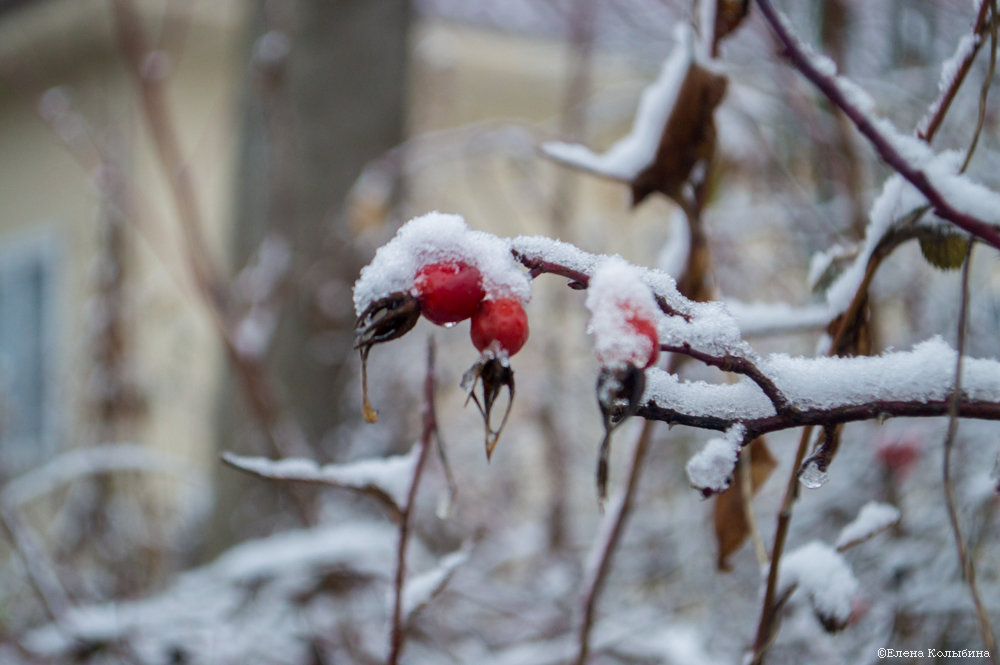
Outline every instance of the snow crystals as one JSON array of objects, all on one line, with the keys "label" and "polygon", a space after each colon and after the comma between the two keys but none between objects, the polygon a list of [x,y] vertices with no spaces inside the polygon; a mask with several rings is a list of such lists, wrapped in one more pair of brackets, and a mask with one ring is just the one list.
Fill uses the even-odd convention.
[{"label": "snow crystals", "polygon": [[782,558],[779,569],[778,588],[779,597],[794,591],[806,596],[817,617],[828,630],[839,630],[846,625],[851,614],[853,601],[858,591],[858,583],[852,571],[842,556],[827,544],[817,541],[813,541],[788,553]]},{"label": "snow crystals", "polygon": [[723,437],[710,439],[701,450],[688,460],[685,470],[691,486],[702,491],[706,496],[724,491],[730,486],[734,470],[746,433],[746,427],[738,423],[726,431]]}]

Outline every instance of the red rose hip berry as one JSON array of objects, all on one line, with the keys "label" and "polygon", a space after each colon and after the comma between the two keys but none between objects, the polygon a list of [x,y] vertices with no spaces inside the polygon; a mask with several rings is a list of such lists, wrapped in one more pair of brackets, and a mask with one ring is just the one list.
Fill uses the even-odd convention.
[{"label": "red rose hip berry", "polygon": [[637,366],[644,369],[653,365],[659,359],[659,342],[657,329],[655,323],[642,315],[632,306],[626,304],[625,311],[625,320],[636,336],[648,339],[649,349],[648,355],[643,358],[641,353],[632,358]]},{"label": "red rose hip berry", "polygon": [[511,298],[500,298],[495,300],[485,300],[481,302],[471,321],[470,335],[475,348],[482,352],[490,349],[505,353],[510,356],[518,352],[526,342],[529,332],[527,316],[523,307],[518,300]]},{"label": "red rose hip berry", "polygon": [[414,293],[420,302],[422,314],[433,323],[440,325],[453,324],[469,318],[474,314],[485,295],[480,270],[461,261],[429,263],[419,269],[414,280]]}]

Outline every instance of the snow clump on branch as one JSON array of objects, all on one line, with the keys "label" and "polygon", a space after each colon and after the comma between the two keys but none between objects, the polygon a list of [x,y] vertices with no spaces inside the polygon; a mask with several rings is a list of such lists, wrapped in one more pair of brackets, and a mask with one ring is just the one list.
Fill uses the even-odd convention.
[{"label": "snow clump on branch", "polygon": [[461,215],[432,212],[412,219],[402,226],[390,242],[378,249],[372,261],[363,268],[354,287],[354,307],[359,316],[372,302],[396,292],[408,293],[413,289],[415,276],[421,267],[433,263],[461,261],[478,269],[482,276],[483,287],[489,298],[511,297],[523,302],[530,300],[530,279],[512,257],[509,242],[486,232],[470,230]]}]

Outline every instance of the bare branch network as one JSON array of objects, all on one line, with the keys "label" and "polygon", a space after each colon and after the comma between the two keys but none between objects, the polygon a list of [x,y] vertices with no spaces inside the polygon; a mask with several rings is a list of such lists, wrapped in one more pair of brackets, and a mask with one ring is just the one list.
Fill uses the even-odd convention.
[{"label": "bare branch network", "polygon": [[[897,417],[930,417],[947,415],[954,382],[955,351],[939,337],[926,341],[910,351],[886,353],[877,357],[833,358],[794,358],[781,354],[760,357],[741,337],[736,322],[721,303],[696,303],[679,294],[671,277],[657,270],[639,268],[665,314],[658,324],[662,351],[676,353],[745,378],[731,385],[684,381],[660,368],[647,368],[647,388],[636,414],[644,418],[723,432],[740,423],[745,427],[744,444],[763,434],[808,425],[829,426],[861,420]],[[563,243],[540,237],[524,237],[511,240],[512,253],[535,275],[552,274],[570,278],[572,286],[585,287],[594,268],[604,258]],[[961,417],[1000,420],[1000,363],[994,360],[965,358],[963,362],[967,373],[958,407]]]}]

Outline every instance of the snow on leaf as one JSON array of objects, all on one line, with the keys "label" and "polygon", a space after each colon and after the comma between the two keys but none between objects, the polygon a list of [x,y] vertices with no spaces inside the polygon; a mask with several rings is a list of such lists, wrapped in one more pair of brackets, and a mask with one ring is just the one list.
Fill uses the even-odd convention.
[{"label": "snow on leaf", "polygon": [[459,567],[469,560],[469,549],[462,548],[443,557],[435,567],[407,580],[403,589],[401,608],[402,619],[404,623],[416,612],[428,604],[437,594],[441,592]]},{"label": "snow on leaf", "polygon": [[226,463],[259,476],[272,479],[313,482],[362,491],[378,491],[392,500],[398,508],[404,507],[419,452],[415,445],[407,454],[373,459],[367,459],[341,464],[318,465],[315,461],[301,458],[274,460],[258,457],[246,457],[224,452],[222,458]]},{"label": "snow on leaf", "polygon": [[661,67],[659,78],[642,93],[631,131],[603,154],[597,154],[582,145],[559,142],[546,142],[541,147],[543,153],[555,160],[585,171],[622,181],[630,182],[645,168],[654,161],[660,141],[660,135],[669,118],[680,90],[694,57],[691,28],[685,24],[678,24],[676,31],[677,44]]},{"label": "snow on leaf", "polygon": [[393,239],[378,249],[372,261],[363,268],[354,286],[354,302],[356,313],[360,315],[372,302],[396,292],[411,292],[415,275],[422,266],[432,262],[463,261],[476,267],[482,275],[484,288],[489,297],[506,296],[525,302],[530,298],[530,281],[511,255],[508,242],[488,233],[470,230],[460,215],[431,212],[410,220],[399,229]]},{"label": "snow on leaf", "polygon": [[817,541],[812,541],[801,547],[787,553],[780,562],[778,584],[779,598],[793,589],[806,596],[816,615],[828,630],[838,630],[845,626],[851,614],[852,602],[858,591],[858,583],[852,571],[842,556],[827,544]]},{"label": "snow on leaf", "polygon": [[734,469],[746,434],[746,428],[740,423],[728,429],[723,436],[710,439],[701,450],[688,460],[685,470],[691,486],[702,491],[706,495],[721,493],[730,486]]},{"label": "snow on leaf", "polygon": [[838,551],[843,551],[853,546],[865,541],[898,523],[901,517],[900,511],[896,507],[889,504],[871,501],[865,504],[859,512],[856,518],[842,529],[836,541],[835,546]]}]

